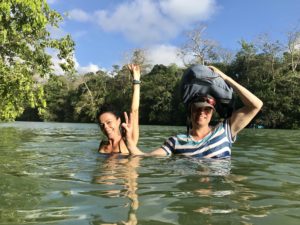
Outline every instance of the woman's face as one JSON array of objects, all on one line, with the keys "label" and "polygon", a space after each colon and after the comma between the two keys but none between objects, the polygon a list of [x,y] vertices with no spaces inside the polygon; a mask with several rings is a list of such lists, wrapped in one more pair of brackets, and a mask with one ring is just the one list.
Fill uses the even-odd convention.
[{"label": "woman's face", "polygon": [[117,118],[114,114],[109,112],[105,112],[99,116],[99,121],[100,127],[103,133],[110,139],[115,138],[113,137],[118,136],[120,135],[120,131],[119,129],[121,122],[120,118]]},{"label": "woman's face", "polygon": [[193,125],[200,126],[208,125],[212,117],[214,109],[210,107],[200,107],[198,108],[194,106],[192,106],[191,112],[191,116]]}]

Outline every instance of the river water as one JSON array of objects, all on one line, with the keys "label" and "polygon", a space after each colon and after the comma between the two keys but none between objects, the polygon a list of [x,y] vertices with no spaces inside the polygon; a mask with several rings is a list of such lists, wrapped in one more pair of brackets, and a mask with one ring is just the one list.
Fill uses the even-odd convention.
[{"label": "river water", "polygon": [[[106,157],[96,153],[101,135],[97,125],[88,124],[16,122],[0,124],[0,224],[55,224],[59,225],[134,224],[164,225],[171,224],[191,225],[196,224],[246,224],[283,225],[300,224],[300,131],[256,129],[246,129],[242,131],[233,147],[231,160],[203,160],[180,157],[126,157],[116,156]],[[154,126],[141,126],[140,147],[146,151],[159,147],[168,136],[185,131],[184,127]]]}]

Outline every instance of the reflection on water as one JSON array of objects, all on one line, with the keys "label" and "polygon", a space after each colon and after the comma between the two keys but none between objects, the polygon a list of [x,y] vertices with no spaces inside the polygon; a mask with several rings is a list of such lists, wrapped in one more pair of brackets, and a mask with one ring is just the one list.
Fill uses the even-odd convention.
[{"label": "reflection on water", "polygon": [[[137,168],[139,167],[141,158],[139,157],[135,157],[119,156],[117,154],[110,156],[100,156],[99,165],[94,173],[95,174],[92,180],[92,183],[101,185],[101,190],[91,194],[105,198],[127,199],[128,202],[125,203],[122,210],[128,211],[128,215],[125,221],[121,221],[125,224],[129,224],[133,225],[138,223],[136,215],[136,210],[138,209],[139,205],[137,190],[138,188],[138,181],[137,183],[138,175]],[[102,224],[103,220],[94,220],[92,224]],[[108,207],[110,205],[106,205],[106,208],[110,208],[115,206]]]},{"label": "reflection on water", "polygon": [[[231,160],[204,160],[182,157],[158,158],[150,157],[107,156],[96,153],[100,137],[98,126],[89,124],[29,123],[14,123],[10,124],[0,124],[0,224],[146,224],[295,224],[299,224],[300,216],[300,168],[299,164],[300,148],[300,131],[268,130],[258,129],[242,131],[232,151],[233,155]],[[184,131],[183,127],[142,126],[140,146],[147,151],[157,147],[169,136],[180,131]]]}]

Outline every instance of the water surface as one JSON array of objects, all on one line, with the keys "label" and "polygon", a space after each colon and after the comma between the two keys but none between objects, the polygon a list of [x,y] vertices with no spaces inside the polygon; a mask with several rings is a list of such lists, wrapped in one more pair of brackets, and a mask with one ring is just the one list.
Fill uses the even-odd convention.
[{"label": "water surface", "polygon": [[[0,224],[57,224],[61,225],[108,224],[187,224],[262,224],[279,225],[300,224],[300,131],[280,130],[249,129],[242,131],[232,150],[232,160],[203,160],[180,157],[128,157],[116,156],[106,157],[96,153],[101,136],[97,125],[87,124],[16,122],[0,124]],[[153,126],[141,126],[140,147],[146,151],[159,147],[167,136],[185,131],[183,127]]]}]

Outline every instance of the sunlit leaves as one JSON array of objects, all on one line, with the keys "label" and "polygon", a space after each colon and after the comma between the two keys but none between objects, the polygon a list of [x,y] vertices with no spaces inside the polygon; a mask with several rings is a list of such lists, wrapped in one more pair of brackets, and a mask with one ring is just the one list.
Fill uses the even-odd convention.
[{"label": "sunlit leaves", "polygon": [[42,79],[53,73],[51,57],[47,51],[48,48],[53,48],[58,50],[58,57],[64,62],[60,65],[64,71],[72,71],[74,65],[73,58],[74,43],[69,35],[60,39],[53,39],[47,29],[51,26],[58,27],[59,23],[62,19],[61,15],[55,11],[50,9],[46,0],[7,0],[0,2],[0,92],[0,103],[1,107],[0,116],[0,120],[13,120],[22,113],[25,107],[34,107],[38,108],[39,112],[43,113],[46,103],[43,92]]}]

